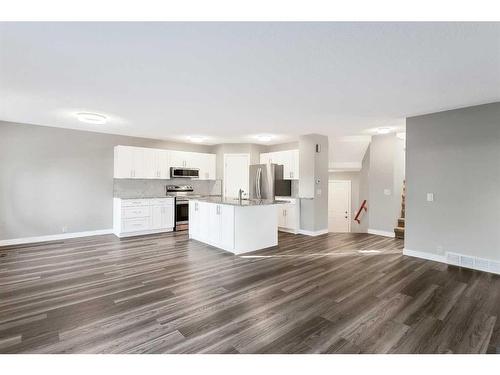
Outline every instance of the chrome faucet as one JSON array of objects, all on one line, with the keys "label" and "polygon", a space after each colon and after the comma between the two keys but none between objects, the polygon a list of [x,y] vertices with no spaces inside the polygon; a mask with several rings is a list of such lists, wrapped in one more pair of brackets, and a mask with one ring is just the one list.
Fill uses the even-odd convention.
[{"label": "chrome faucet", "polygon": [[244,190],[240,188],[239,191],[238,195],[239,197],[239,203],[241,206],[242,200],[242,196],[244,192]]}]

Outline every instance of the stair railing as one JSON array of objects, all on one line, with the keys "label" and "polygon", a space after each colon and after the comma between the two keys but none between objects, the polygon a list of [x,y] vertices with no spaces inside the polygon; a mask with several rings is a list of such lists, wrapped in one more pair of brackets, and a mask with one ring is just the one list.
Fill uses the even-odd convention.
[{"label": "stair railing", "polygon": [[356,221],[360,224],[360,216],[364,208],[364,211],[367,211],[367,205],[366,207],[367,200],[365,199],[362,203],[354,219]]}]

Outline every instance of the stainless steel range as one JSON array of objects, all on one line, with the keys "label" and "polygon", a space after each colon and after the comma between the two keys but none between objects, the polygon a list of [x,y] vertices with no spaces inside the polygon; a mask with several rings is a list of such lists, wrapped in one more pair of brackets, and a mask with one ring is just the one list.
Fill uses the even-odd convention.
[{"label": "stainless steel range", "polygon": [[190,185],[166,185],[166,195],[175,197],[175,230],[177,231],[188,230],[189,214],[189,197],[199,197],[202,195],[194,194],[194,188]]}]

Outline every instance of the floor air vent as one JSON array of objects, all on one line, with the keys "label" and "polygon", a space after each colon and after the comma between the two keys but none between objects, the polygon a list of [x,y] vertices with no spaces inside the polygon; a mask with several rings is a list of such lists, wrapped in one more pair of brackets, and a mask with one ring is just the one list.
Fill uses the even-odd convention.
[{"label": "floor air vent", "polygon": [[446,255],[446,263],[457,266],[498,274],[500,274],[500,262],[498,262],[482,258],[477,257],[473,257],[461,254],[448,252]]}]

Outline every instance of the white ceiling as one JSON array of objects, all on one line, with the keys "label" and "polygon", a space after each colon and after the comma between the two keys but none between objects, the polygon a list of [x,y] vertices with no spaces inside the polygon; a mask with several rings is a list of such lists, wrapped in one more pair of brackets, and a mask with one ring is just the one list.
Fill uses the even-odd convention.
[{"label": "white ceiling", "polygon": [[[381,126],[404,127],[404,117],[413,115],[500,100],[500,23],[0,23],[0,120],[19,122],[163,139],[186,139],[190,134],[207,136],[207,143],[234,142],[255,142],[254,135],[263,133],[276,135],[270,144],[294,140],[300,134],[319,133],[334,137],[370,134],[370,129]],[[107,115],[110,120],[105,126],[79,123],[74,114],[83,110]],[[345,159],[359,158],[358,153]]]}]

